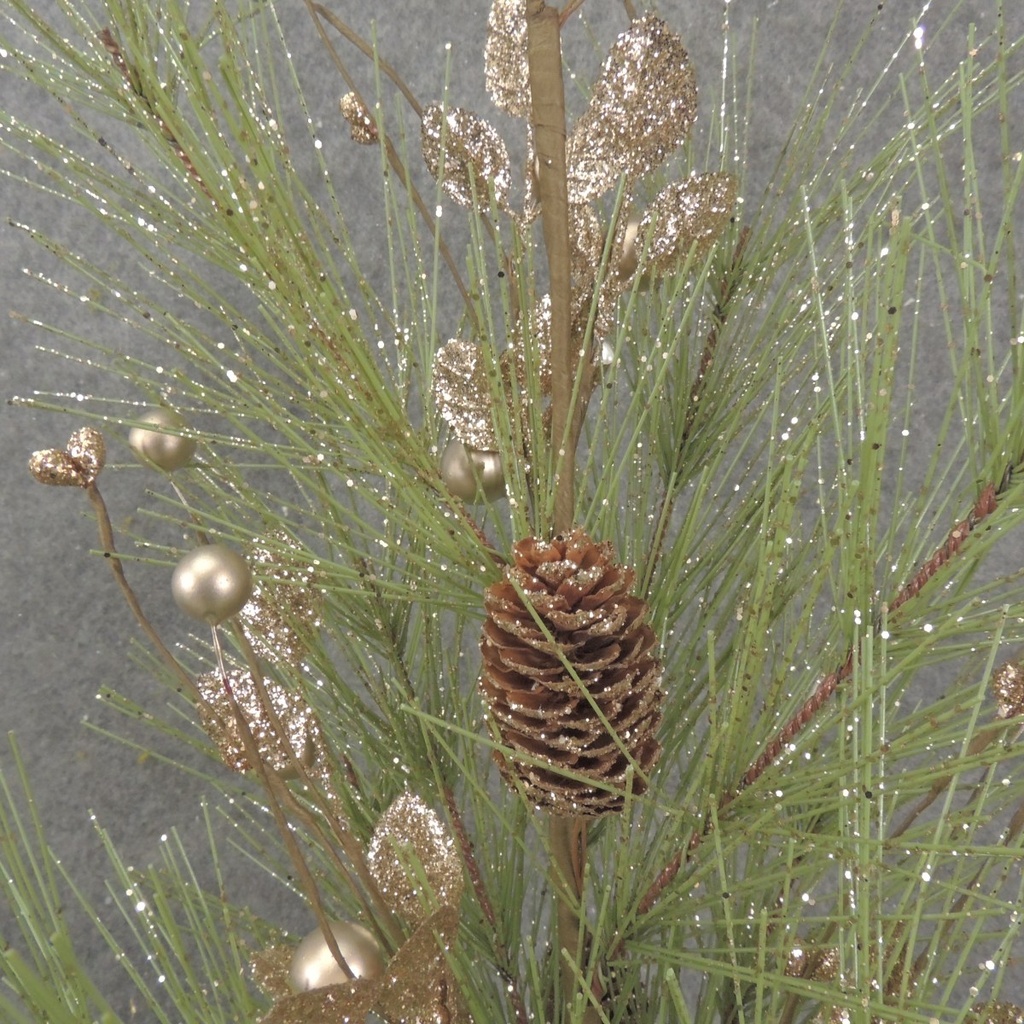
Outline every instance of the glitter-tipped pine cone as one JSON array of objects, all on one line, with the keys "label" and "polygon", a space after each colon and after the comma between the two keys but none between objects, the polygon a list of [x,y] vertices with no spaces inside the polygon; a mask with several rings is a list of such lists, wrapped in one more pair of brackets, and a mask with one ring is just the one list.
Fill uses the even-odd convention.
[{"label": "glitter-tipped pine cone", "polygon": [[640,795],[662,751],[656,736],[662,713],[661,666],[654,654],[657,639],[647,621],[648,605],[630,593],[635,577],[634,570],[616,563],[611,544],[595,542],[580,528],[549,543],[532,537],[514,545],[514,564],[506,570],[506,579],[487,588],[484,599],[487,617],[482,636],[482,692],[505,745],[515,753],[496,755],[505,779],[518,782],[534,804],[561,815],[597,816],[621,810],[627,790]]}]

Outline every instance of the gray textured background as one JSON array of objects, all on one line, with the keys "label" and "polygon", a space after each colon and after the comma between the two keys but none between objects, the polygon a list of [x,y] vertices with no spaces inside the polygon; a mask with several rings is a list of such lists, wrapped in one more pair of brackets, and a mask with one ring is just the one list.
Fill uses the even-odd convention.
[{"label": "gray textured background", "polygon": [[[16,730],[51,842],[93,901],[103,906],[107,862],[89,820],[93,810],[131,862],[151,861],[160,836],[175,825],[187,836],[196,836],[202,786],[195,778],[83,727],[86,721],[162,746],[145,728],[112,714],[94,699],[98,686],[109,685],[144,703],[162,701],[160,691],[129,659],[129,639],[135,631],[105,564],[89,553],[97,541],[82,494],[36,486],[24,470],[27,456],[35,448],[61,445],[76,423],[72,418],[5,406],[0,409],[0,483],[5,541],[1,548],[0,713],[4,730]],[[751,172],[744,192],[753,204],[798,109],[832,16],[832,5],[818,0],[734,0],[728,9],[739,41],[758,18],[759,51],[750,142]],[[481,59],[487,0],[442,4],[427,0],[370,4],[346,0],[338,9],[366,33],[375,14],[382,53],[401,68],[423,101],[439,97],[444,77],[445,42],[452,41],[452,98],[483,112]],[[57,264],[6,223],[9,218],[55,229],[88,251],[110,246],[86,215],[54,206],[47,197],[0,179],[0,309],[79,330],[114,346],[128,348],[138,342],[70,296],[27,282],[21,267],[59,274]],[[67,363],[36,349],[35,345],[62,347],[60,340],[17,318],[0,325],[0,392],[5,398],[45,390],[110,393],[118,385],[96,369]],[[987,31],[994,3],[935,1],[924,20],[928,57],[937,79],[965,56],[968,24],[975,20]],[[711,80],[720,73],[722,4],[668,0],[659,10],[686,37],[700,80]],[[279,9],[294,9],[294,53],[311,77],[314,111],[329,122],[341,91],[297,0],[282,0]],[[859,61],[854,80],[869,84],[913,19],[918,4],[896,0],[888,4],[877,39]],[[144,603],[172,637],[188,627],[171,607],[164,572],[141,569],[132,574]],[[294,902],[279,901],[259,875],[239,864],[231,871],[232,893],[287,921],[297,921]],[[104,491],[116,522],[147,500],[143,489],[153,484],[134,470],[104,474]],[[0,104],[41,123],[58,125],[62,115],[52,102],[3,80]],[[121,1011],[128,1009],[128,990],[100,938],[91,938],[87,958]],[[360,198],[366,172],[353,165],[348,185],[356,227],[372,239],[380,213]],[[620,6],[607,0],[592,0],[583,8],[605,39],[626,25]],[[877,4],[852,2],[834,51],[840,58]],[[1024,31],[1024,5],[1010,0],[1011,37]],[[1018,99],[1011,125],[1018,146],[1024,146],[1024,121]],[[999,149],[990,135],[981,146],[994,162]],[[130,463],[122,446],[110,454],[114,465]],[[933,28],[951,18],[939,42],[932,43]],[[0,748],[0,765],[12,764],[8,751]],[[377,166],[349,149],[350,159]],[[936,360],[935,372],[945,374],[945,362]],[[129,262],[112,250],[113,261]]]}]

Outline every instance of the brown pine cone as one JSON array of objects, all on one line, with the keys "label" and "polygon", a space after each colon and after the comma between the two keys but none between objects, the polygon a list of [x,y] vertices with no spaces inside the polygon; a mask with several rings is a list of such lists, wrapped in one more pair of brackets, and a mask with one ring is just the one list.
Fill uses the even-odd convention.
[{"label": "brown pine cone", "polygon": [[635,577],[632,569],[616,564],[610,543],[596,543],[580,528],[549,543],[531,537],[514,545],[514,564],[506,570],[506,579],[486,589],[484,600],[488,615],[481,642],[483,661],[481,689],[505,745],[552,767],[498,754],[498,765],[508,781],[518,780],[531,801],[557,814],[595,816],[622,809],[628,768],[633,764],[632,793],[641,794],[662,750],[656,738],[664,695],[660,689],[661,665],[652,653],[657,638],[646,621],[647,603],[629,594]]}]

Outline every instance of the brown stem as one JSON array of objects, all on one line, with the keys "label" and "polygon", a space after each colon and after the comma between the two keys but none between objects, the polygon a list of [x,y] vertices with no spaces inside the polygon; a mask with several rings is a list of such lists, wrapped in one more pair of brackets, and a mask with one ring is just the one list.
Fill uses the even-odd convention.
[{"label": "brown stem", "polygon": [[[336,814],[287,739],[288,733],[267,691],[261,667],[237,617],[232,621],[233,635],[245,658],[261,706],[279,743],[290,759],[290,766],[314,800],[328,824],[332,835],[345,854],[362,885],[363,890],[353,882],[348,868],[337,854],[317,819],[308,813],[287,787],[282,787],[285,802],[292,814],[301,818],[308,828],[317,834],[340,876],[344,878],[350,889],[362,905],[368,920],[379,927],[381,938],[396,948],[401,940],[401,931],[375,881],[366,862],[364,851],[358,841],[339,824]],[[376,913],[364,895],[364,890],[371,896],[376,906]]]},{"label": "brown stem", "polygon": [[355,976],[340,950],[321,899],[318,887],[282,807],[280,799],[291,800],[291,795],[282,781],[268,769],[261,755],[248,721],[238,704],[226,675],[222,675],[222,683],[231,703],[234,716],[249,763],[254,767],[266,796],[279,833],[305,893],[309,900],[328,949],[336,962],[350,979]]},{"label": "brown stem", "polygon": [[[565,959],[566,954],[581,967],[580,959],[585,947],[581,944],[582,916],[583,863],[586,855],[586,818],[549,814],[548,827],[552,861],[550,875],[557,901],[557,941],[555,949],[559,962],[564,1006],[569,1008],[574,998],[577,986],[575,974]],[[583,1020],[591,1020],[589,1009]]]},{"label": "brown stem", "polygon": [[585,0],[569,0],[559,13],[559,23],[560,27],[565,25],[571,16],[577,12],[582,7]]},{"label": "brown stem", "polygon": [[[782,751],[811,721],[840,684],[852,673],[854,652],[851,647],[841,668],[822,679],[810,697],[791,720],[784,726],[747,771],[736,791],[724,796],[720,808],[730,802],[740,790],[754,783],[776,759]],[[971,511],[965,519],[957,523],[931,557],[897,593],[888,606],[889,615],[919,593],[924,586],[940,569],[960,552],[967,537],[997,506],[997,493],[995,485],[990,483],[984,488]],[[881,622],[877,620],[874,627],[876,632],[881,629]]]},{"label": "brown stem", "polygon": [[[383,72],[401,92],[418,118],[422,118],[423,108],[409,86],[393,67],[377,53],[373,47],[349,26],[320,3],[311,3],[310,8],[313,13],[327,22],[346,39],[355,46]],[[342,73],[350,89],[358,95],[358,91],[346,71]],[[360,102],[366,107],[360,96]]]},{"label": "brown stem", "polygon": [[527,7],[528,62],[542,227],[548,267],[551,308],[551,441],[555,456],[554,529],[556,533],[567,532],[573,526],[575,497],[575,448],[572,443],[573,393],[578,355],[573,351],[571,315],[571,277],[566,149],[566,125],[558,11],[541,0],[529,0]]},{"label": "brown stem", "polygon": [[107,508],[95,481],[84,487],[97,517],[101,546],[105,557],[110,565],[115,580],[136,620],[161,659],[193,699],[199,699],[198,690],[193,680],[166,646],[144,613],[138,600],[124,573],[121,559],[116,550],[112,526]]},{"label": "brown stem", "polygon": [[[952,781],[953,775],[945,775],[935,781],[929,790],[907,814],[897,827],[888,833],[887,840],[891,842],[905,833],[913,823],[948,787]],[[1003,731],[1002,727],[991,727],[980,732],[973,737],[968,747],[967,756],[974,756],[982,751],[993,742],[999,738]]]}]

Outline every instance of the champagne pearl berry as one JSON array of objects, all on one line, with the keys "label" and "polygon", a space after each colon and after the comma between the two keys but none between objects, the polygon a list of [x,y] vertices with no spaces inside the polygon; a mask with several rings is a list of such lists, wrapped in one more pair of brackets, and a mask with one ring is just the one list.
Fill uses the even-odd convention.
[{"label": "champagne pearl berry", "polygon": [[[294,991],[301,992],[346,982],[350,980],[336,961],[321,931],[318,929],[305,937],[296,949],[290,966],[289,981]],[[344,921],[335,921],[330,923],[332,933],[349,969],[355,977],[371,979],[380,975],[383,970],[383,962],[378,944],[369,931],[359,925]]]},{"label": "champagne pearl berry", "polygon": [[184,557],[174,570],[171,583],[172,593],[179,608],[189,616],[216,625],[238,613],[249,599],[253,586],[252,572],[244,558],[232,549],[220,544],[210,544],[197,548]]},{"label": "champagne pearl berry", "polygon": [[196,439],[175,433],[187,427],[186,421],[174,411],[164,408],[157,408],[149,412],[141,418],[142,425],[131,428],[128,439],[129,445],[136,456],[142,462],[167,472],[171,472],[190,464],[196,449]]},{"label": "champagne pearl berry", "polygon": [[492,501],[505,494],[505,481],[501,457],[497,452],[481,451],[468,448],[461,441],[454,439],[449,443],[442,456],[440,466],[441,477],[452,494],[468,502]]}]

